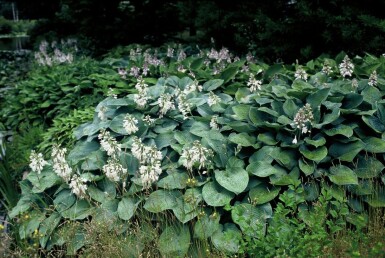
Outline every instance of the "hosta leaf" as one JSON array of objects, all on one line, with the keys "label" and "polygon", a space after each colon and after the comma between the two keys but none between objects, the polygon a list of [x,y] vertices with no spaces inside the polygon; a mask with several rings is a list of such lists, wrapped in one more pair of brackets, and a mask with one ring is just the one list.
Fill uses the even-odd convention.
[{"label": "hosta leaf", "polygon": [[329,149],[329,153],[332,157],[337,158],[343,161],[352,162],[356,156],[363,148],[363,144],[360,140],[358,141],[347,143],[338,143],[338,142],[331,145]]},{"label": "hosta leaf", "polygon": [[349,168],[343,165],[338,165],[340,166],[331,167],[330,169],[330,173],[329,177],[332,182],[338,185],[348,185],[352,184],[357,185],[358,183],[358,178],[356,174]]},{"label": "hosta leaf", "polygon": [[198,238],[199,239],[204,240],[210,237],[217,231],[221,229],[219,222],[220,218],[220,216],[214,216],[216,217],[206,215],[198,219],[194,226],[194,237]]},{"label": "hosta leaf", "polygon": [[319,124],[315,124],[313,127],[318,129],[322,128],[323,125],[329,124],[333,122],[339,118],[340,114],[340,109],[338,108],[333,108],[332,112],[330,113],[325,114],[323,117],[323,122]]},{"label": "hosta leaf", "polygon": [[158,244],[159,250],[163,257],[185,257],[188,251],[190,244],[191,239],[190,232],[188,227],[183,225],[173,225],[171,226],[167,226],[160,236]]},{"label": "hosta leaf", "polygon": [[311,106],[314,109],[318,108],[327,98],[329,94],[330,90],[330,88],[326,88],[319,90],[314,93],[309,95],[306,100]]},{"label": "hosta leaf", "polygon": [[308,159],[316,162],[320,162],[321,161],[327,156],[328,152],[326,147],[324,146],[319,147],[313,150],[312,151],[308,149],[305,145],[301,145],[299,150],[302,155]]},{"label": "hosta leaf", "polygon": [[193,219],[198,215],[199,211],[199,210],[196,204],[192,203],[193,204],[187,203],[182,199],[178,199],[180,198],[176,199],[176,204],[172,209],[176,217],[180,222],[184,224]]},{"label": "hosta leaf", "polygon": [[109,197],[108,194],[107,194],[95,186],[93,185],[89,185],[87,189],[87,192],[92,199],[101,203],[112,200],[113,199]]},{"label": "hosta leaf", "polygon": [[202,190],[202,195],[205,202],[209,205],[215,207],[223,206],[227,204],[231,201],[234,196],[233,192],[228,191],[216,183],[214,182],[210,182],[206,184],[205,184]]},{"label": "hosta leaf", "polygon": [[328,136],[343,135],[349,138],[350,137],[353,135],[353,129],[349,126],[341,124],[338,125],[330,129],[324,130],[324,131]]},{"label": "hosta leaf", "polygon": [[162,188],[169,189],[183,189],[186,187],[186,183],[189,177],[187,173],[182,173],[174,172],[163,178],[157,182],[157,186]]},{"label": "hosta leaf", "polygon": [[97,170],[101,170],[102,168],[105,164],[106,156],[104,152],[100,150],[98,150],[89,154],[84,160],[81,166],[82,170],[88,171]]},{"label": "hosta leaf", "polygon": [[380,91],[377,88],[373,87],[366,87],[361,93],[363,96],[364,101],[365,101],[372,104],[381,99],[382,95]]},{"label": "hosta leaf", "polygon": [[270,164],[272,163],[270,163],[262,161],[257,161],[249,164],[246,169],[247,171],[248,172],[256,176],[261,177],[267,177],[274,174],[279,173],[279,172],[280,171]]},{"label": "hosta leaf", "polygon": [[256,208],[253,204],[243,203],[242,204],[238,204],[234,206],[231,212],[231,216],[234,222],[234,223],[238,224],[244,234],[255,237],[263,235],[265,231],[266,227],[266,215],[263,209],[257,206]]},{"label": "hosta leaf", "polygon": [[57,212],[53,212],[49,217],[42,221],[42,222],[39,228],[39,232],[44,236],[39,239],[42,247],[45,248],[46,245],[51,235],[57,227],[59,224],[62,218],[60,214]]},{"label": "hosta leaf", "polygon": [[55,208],[59,213],[61,213],[66,210],[70,208],[75,202],[76,200],[76,198],[73,193],[69,190],[65,189],[60,192],[53,201]]},{"label": "hosta leaf", "polygon": [[265,132],[267,133],[262,133],[258,134],[258,138],[257,136],[258,141],[259,141],[267,145],[276,145],[278,143],[275,139],[275,135],[271,132]]},{"label": "hosta leaf", "polygon": [[294,117],[296,113],[299,109],[299,107],[295,104],[293,100],[289,99],[288,99],[284,102],[283,107],[283,109],[286,115],[291,118],[295,118]]},{"label": "hosta leaf", "polygon": [[228,223],[223,226],[223,229],[218,230],[212,235],[211,239],[214,245],[219,251],[233,254],[239,252],[240,242],[242,238],[242,235],[238,228],[233,224]]},{"label": "hosta leaf", "polygon": [[299,169],[296,166],[288,175],[285,170],[277,166],[275,166],[280,172],[273,175],[269,177],[271,185],[288,185],[293,184],[298,180],[300,173]]},{"label": "hosta leaf", "polygon": [[235,134],[237,133],[232,133],[230,134],[228,139],[229,141],[244,147],[248,147],[254,145],[256,141],[256,139],[255,137],[248,134],[249,133],[242,132],[244,133]]},{"label": "hosta leaf", "polygon": [[318,134],[316,135],[311,139],[308,137],[307,136],[304,140],[306,143],[315,147],[319,147],[325,145],[326,143],[326,139],[321,135],[323,134]]},{"label": "hosta leaf", "polygon": [[249,190],[249,196],[253,204],[258,205],[266,203],[274,199],[279,193],[281,188],[279,187],[273,187],[269,189],[269,187],[265,184],[261,184]]},{"label": "hosta leaf", "polygon": [[303,192],[305,200],[308,201],[314,201],[318,198],[319,194],[319,188],[318,183],[312,182],[304,184],[304,192]]},{"label": "hosta leaf", "polygon": [[363,101],[363,96],[359,94],[355,93],[347,93],[344,98],[342,103],[342,107],[340,108],[347,109],[353,109],[359,106]]},{"label": "hosta leaf", "polygon": [[379,133],[383,133],[385,130],[385,126],[377,117],[371,116],[363,116],[362,119],[366,124],[376,132]]},{"label": "hosta leaf", "polygon": [[222,85],[223,85],[224,81],[225,80],[219,79],[213,79],[208,81],[203,84],[203,89],[206,91],[212,91],[216,89]]},{"label": "hosta leaf", "polygon": [[372,157],[359,157],[357,167],[355,170],[356,173],[359,178],[373,178],[378,176],[382,171],[385,167],[380,161]]},{"label": "hosta leaf", "polygon": [[237,194],[241,193],[242,192],[246,189],[249,179],[247,171],[242,168],[236,167],[229,167],[225,169],[227,170],[215,170],[215,173],[214,171],[216,181],[223,187],[228,190]]},{"label": "hosta leaf", "polygon": [[73,165],[78,163],[78,162],[86,159],[89,155],[91,153],[100,149],[100,144],[96,141],[90,141],[92,142],[84,141],[79,141],[68,155],[68,159]]},{"label": "hosta leaf", "polygon": [[371,153],[385,153],[385,141],[382,139],[374,137],[369,137],[364,139],[363,138],[364,146],[364,150]]},{"label": "hosta leaf", "polygon": [[61,213],[62,216],[71,220],[81,220],[86,218],[92,214],[94,209],[86,200],[79,200],[75,202],[75,204],[68,209],[62,212]]},{"label": "hosta leaf", "polygon": [[235,106],[232,109],[235,114],[236,117],[234,118],[237,120],[248,120],[249,116],[249,113],[251,106],[247,105],[241,105],[243,104]]},{"label": "hosta leaf", "polygon": [[53,172],[51,167],[46,165],[43,169],[43,171],[39,174],[32,172],[28,174],[27,179],[32,183],[33,187],[32,192],[35,193],[40,193],[53,186],[59,184],[64,181],[57,175],[57,174]]},{"label": "hosta leaf", "polygon": [[238,67],[230,67],[226,69],[220,74],[220,78],[223,79],[224,83],[225,83],[235,78],[235,74],[236,75],[238,71]]},{"label": "hosta leaf", "polygon": [[275,159],[271,156],[273,156],[273,152],[274,152],[278,149],[277,147],[269,146],[264,146],[253,154],[250,158],[249,161],[250,163],[258,161],[263,161],[269,163],[270,163]]},{"label": "hosta leaf", "polygon": [[129,220],[134,214],[139,203],[135,202],[136,201],[132,198],[127,198],[125,197],[119,202],[117,210],[118,214],[119,217],[124,220]]},{"label": "hosta leaf", "polygon": [[151,193],[146,201],[145,205],[143,207],[147,210],[151,212],[156,213],[169,209],[171,209],[176,205],[177,205],[176,199],[181,197],[183,195],[178,191],[174,191],[158,190]]},{"label": "hosta leaf", "polygon": [[156,145],[158,149],[162,149],[169,146],[176,141],[174,139],[174,134],[170,132],[168,133],[166,133],[158,134],[154,140],[155,140]]},{"label": "hosta leaf", "polygon": [[375,207],[385,207],[385,190],[382,186],[382,188],[380,188],[371,196],[367,198],[367,202],[370,206]]},{"label": "hosta leaf", "polygon": [[314,173],[315,167],[315,165],[309,162],[306,162],[302,159],[300,159],[299,162],[299,167],[302,172],[306,175],[308,176]]}]

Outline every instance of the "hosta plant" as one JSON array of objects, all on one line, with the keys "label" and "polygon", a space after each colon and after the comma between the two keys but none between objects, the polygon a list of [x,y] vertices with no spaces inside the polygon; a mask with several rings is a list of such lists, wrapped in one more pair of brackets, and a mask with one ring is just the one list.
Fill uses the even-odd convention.
[{"label": "hosta plant", "polygon": [[[361,226],[366,206],[385,207],[384,176],[385,130],[385,111],[383,70],[384,58],[367,57],[352,59],[344,54],[334,59],[320,58],[301,66],[276,64],[270,66],[256,61],[249,55],[246,60],[233,57],[224,49],[219,51],[214,50],[187,57],[181,51],[164,59],[165,65],[158,66],[164,76],[156,80],[143,74],[144,62],[136,75],[135,92],[124,96],[110,96],[96,106],[94,120],[81,125],[75,132],[77,143],[70,151],[63,146],[54,146],[49,164],[34,153],[32,170],[22,185],[23,194],[18,204],[9,215],[13,218],[26,211],[33,215],[20,226],[20,235],[27,238],[36,228],[41,234],[40,245],[44,248],[67,244],[69,254],[75,254],[86,242],[83,229],[80,225],[75,238],[66,242],[58,234],[58,230],[67,230],[64,221],[82,221],[89,218],[93,221],[115,220],[110,229],[126,235],[125,225],[132,220],[140,220],[139,211],[146,212],[161,229],[158,246],[162,256],[186,256],[193,238],[211,241],[216,248],[228,254],[238,253],[243,237],[258,238],[266,234],[277,202],[285,196],[292,196],[301,203],[293,211],[301,210],[304,222],[314,211],[312,205],[318,198],[322,188],[339,202],[350,207],[351,213],[344,214],[348,223]],[[161,223],[155,215],[166,215],[173,223]],[[328,211],[331,217],[335,215],[335,208]],[[292,184],[302,191],[293,191]],[[138,55],[138,61],[147,57]],[[151,62],[159,62],[152,56]],[[130,76],[122,71],[121,76]]]}]

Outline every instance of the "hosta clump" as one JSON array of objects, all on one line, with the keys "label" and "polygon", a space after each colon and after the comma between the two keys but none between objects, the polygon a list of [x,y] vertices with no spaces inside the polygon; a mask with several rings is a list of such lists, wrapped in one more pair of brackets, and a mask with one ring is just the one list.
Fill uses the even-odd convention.
[{"label": "hosta clump", "polygon": [[[136,92],[122,97],[108,97],[97,105],[93,121],[81,125],[75,132],[78,142],[65,158],[62,154],[62,170],[46,165],[39,174],[32,172],[27,177],[28,182],[18,206],[11,213],[12,217],[31,209],[40,215],[32,222],[46,232],[40,242],[43,247],[49,248],[60,243],[54,236],[56,231],[40,226],[39,222],[49,220],[59,224],[62,219],[75,220],[113,218],[118,228],[137,216],[139,210],[175,218],[171,226],[158,221],[163,226],[158,248],[164,256],[184,256],[187,252],[192,238],[210,240],[221,252],[238,253],[241,237],[258,238],[265,234],[274,209],[282,193],[302,202],[300,208],[304,215],[313,213],[312,203],[318,199],[321,187],[328,190],[336,200],[347,203],[354,212],[346,216],[349,223],[358,224],[367,205],[384,207],[384,159],[385,103],[382,99],[385,90],[384,69],[381,59],[363,58],[346,77],[337,73],[339,64],[344,58],[311,61],[301,68],[307,75],[295,76],[295,66],[271,65],[242,60],[234,60],[227,51],[203,53],[194,57],[185,57],[179,49],[179,54],[169,63],[167,75],[156,80],[146,77],[141,66],[139,75],[126,75],[127,79],[136,81]],[[132,59],[136,62],[144,61],[161,69],[158,57],[141,57],[141,51],[134,51]],[[53,209],[39,209],[43,204],[35,195],[44,193],[53,199]],[[377,66],[377,84],[370,83],[373,66]],[[352,79],[358,80],[358,88],[352,88]],[[78,240],[78,248],[85,244],[84,240]],[[302,191],[294,191],[290,185],[294,185]],[[213,66],[212,59],[222,66]],[[325,63],[331,68],[326,72]]]}]

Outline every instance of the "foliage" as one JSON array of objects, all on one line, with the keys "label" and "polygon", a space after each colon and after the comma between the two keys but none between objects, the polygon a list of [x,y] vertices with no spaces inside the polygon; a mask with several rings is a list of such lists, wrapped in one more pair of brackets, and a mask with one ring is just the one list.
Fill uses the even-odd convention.
[{"label": "foliage", "polygon": [[127,85],[120,78],[118,74],[110,66],[88,58],[77,59],[72,63],[59,64],[51,67],[45,66],[37,66],[28,73],[28,77],[24,80],[18,83],[17,86],[6,91],[2,105],[1,114],[2,119],[7,126],[11,128],[17,128],[21,123],[26,122],[35,125],[45,124],[50,126],[54,117],[67,116],[74,109],[81,109],[97,104],[107,93],[110,86],[117,85]]},{"label": "foliage", "polygon": [[94,114],[94,108],[87,108],[83,110],[72,110],[68,116],[58,117],[53,119],[52,126],[47,129],[42,135],[43,141],[39,145],[38,149],[45,154],[49,152],[53,142],[54,142],[60,145],[64,145],[68,148],[72,148],[75,141],[75,138],[73,134],[75,129],[82,124],[92,119]]},{"label": "foliage", "polygon": [[[168,216],[173,223],[162,228],[157,245],[163,256],[186,256],[193,238],[211,242],[221,252],[232,254],[239,252],[244,237],[260,240],[270,229],[280,231],[283,251],[293,246],[287,230],[293,229],[296,237],[305,231],[304,245],[312,249],[315,236],[325,238],[325,224],[301,225],[299,220],[288,215],[302,209],[300,220],[315,221],[312,211],[332,218],[326,229],[337,233],[345,220],[359,228],[365,225],[361,219],[367,207],[384,207],[384,135],[385,121],[384,90],[385,58],[368,55],[351,60],[343,53],[334,59],[322,57],[302,65],[264,64],[249,56],[246,60],[233,57],[227,49],[202,51],[197,55],[186,57],[184,49],[169,49],[165,52],[144,51],[133,48],[128,59],[105,59],[108,63],[120,67],[119,74],[129,84],[136,81],[135,91],[112,87],[112,94],[97,104],[93,121],[81,125],[75,132],[77,142],[67,155],[65,149],[55,146],[48,165],[29,174],[23,184],[22,196],[18,204],[9,214],[13,219],[28,211],[30,219],[20,224],[20,236],[27,240],[36,228],[40,233],[39,242],[41,247],[49,249],[66,244],[68,255],[74,254],[87,244],[84,234],[84,220],[97,221],[104,218],[117,221],[116,226],[137,219],[140,224],[140,211],[146,211],[151,216]],[[52,237],[67,224],[79,221],[75,236],[68,240]],[[317,200],[323,204],[329,201],[332,208],[317,208]],[[290,223],[283,228],[281,220],[288,219]],[[317,234],[306,233],[306,230],[316,230]],[[273,213],[274,206],[276,211],[276,222]],[[293,253],[302,251],[294,248]],[[286,206],[279,204],[280,199]]]}]

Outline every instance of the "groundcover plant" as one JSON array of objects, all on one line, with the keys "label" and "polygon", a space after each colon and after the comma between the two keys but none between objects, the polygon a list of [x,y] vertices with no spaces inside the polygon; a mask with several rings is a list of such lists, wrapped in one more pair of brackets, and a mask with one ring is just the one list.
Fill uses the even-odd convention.
[{"label": "groundcover plant", "polygon": [[[49,249],[65,245],[69,254],[76,254],[83,247],[90,244],[80,223],[72,239],[62,239],[59,234],[72,227],[70,222],[93,222],[113,221],[110,227],[121,235],[129,235],[128,221],[139,221],[143,213],[152,218],[153,225],[159,227],[160,235],[157,245],[161,254],[167,257],[185,256],[193,239],[208,240],[221,252],[229,254],[239,253],[244,238],[264,238],[275,208],[287,196],[293,196],[297,203],[292,213],[301,212],[304,221],[318,211],[312,204],[327,192],[330,200],[337,200],[349,207],[345,213],[346,220],[353,225],[361,225],[366,218],[366,207],[385,207],[384,175],[383,171],[385,159],[385,79],[385,58],[370,56],[352,58],[343,53],[333,59],[320,57],[303,65],[266,64],[255,60],[251,54],[242,59],[231,55],[227,49],[204,51],[188,56],[183,48],[151,49],[145,50],[130,46],[127,58],[106,58],[122,79],[135,82],[135,90],[130,89],[127,94],[121,88],[116,95],[112,86],[111,94],[96,106],[93,120],[83,124],[75,130],[76,143],[73,149],[53,144],[51,158],[47,160],[35,150],[31,152],[30,174],[21,183],[22,194],[17,206],[8,214],[12,219],[20,218],[19,234],[22,239],[37,239],[41,248]],[[158,220],[160,215],[169,217],[168,224]]]}]

